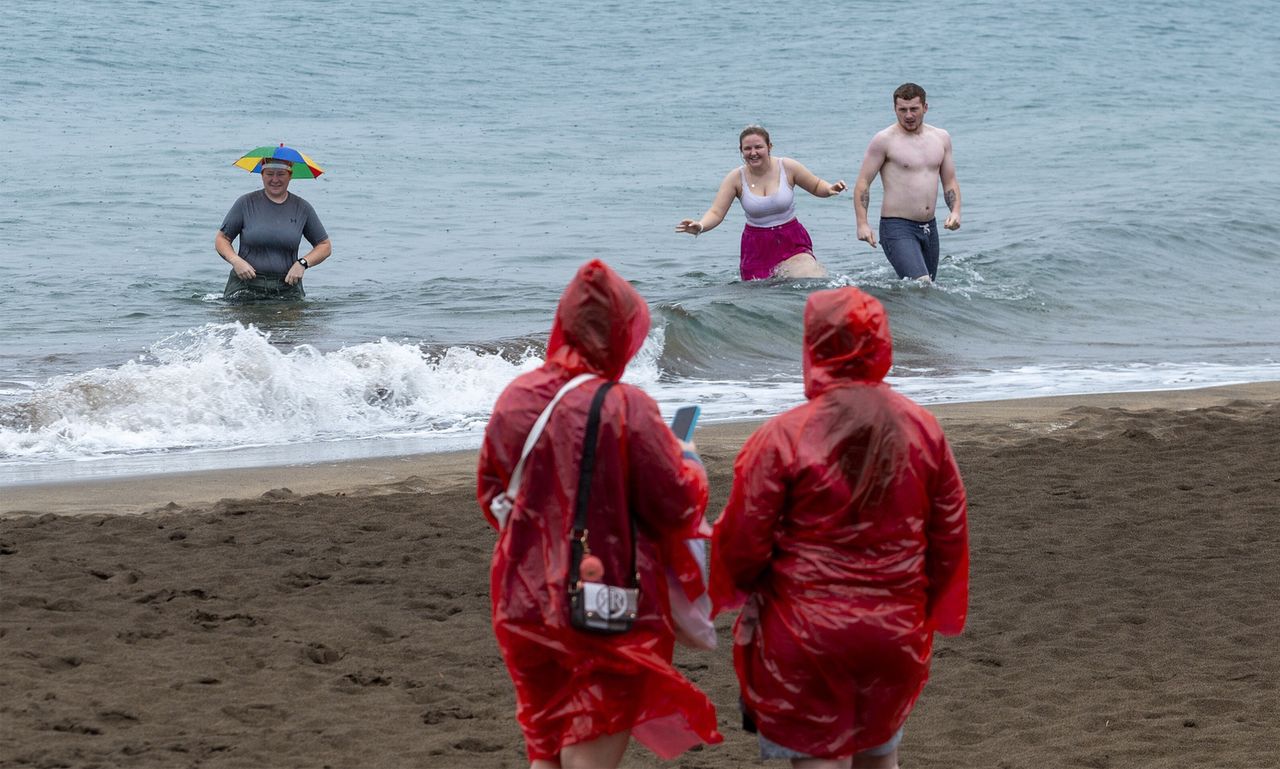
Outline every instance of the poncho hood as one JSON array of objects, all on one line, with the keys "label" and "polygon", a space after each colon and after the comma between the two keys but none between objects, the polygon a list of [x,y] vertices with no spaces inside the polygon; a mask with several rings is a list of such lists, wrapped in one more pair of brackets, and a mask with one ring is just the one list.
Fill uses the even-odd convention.
[{"label": "poncho hood", "polygon": [[804,316],[803,366],[806,398],[813,399],[833,387],[853,383],[875,383],[884,379],[892,364],[892,340],[887,316],[881,302],[853,286],[811,293],[806,305]]},{"label": "poncho hood", "polygon": [[650,326],[650,317],[647,304],[635,289],[601,260],[591,260],[581,267],[564,291],[557,309],[547,349],[547,362],[558,364],[571,373],[593,372],[613,381],[620,378],[627,364],[643,344]]}]

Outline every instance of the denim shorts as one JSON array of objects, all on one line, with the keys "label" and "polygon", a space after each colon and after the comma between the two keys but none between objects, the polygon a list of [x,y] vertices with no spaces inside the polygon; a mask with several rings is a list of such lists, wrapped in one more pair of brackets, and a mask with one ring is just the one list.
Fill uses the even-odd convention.
[{"label": "denim shorts", "polygon": [[[773,742],[761,734],[757,734],[761,759],[765,760],[774,759],[797,759],[812,758],[812,756],[785,747]],[[874,756],[883,756],[892,753],[900,744],[903,734],[904,727],[902,727],[888,740],[880,745],[860,751],[857,755]]]},{"label": "denim shorts", "polygon": [[[813,758],[813,756],[786,747],[772,741],[759,732],[753,718],[747,713],[743,702],[739,699],[739,709],[742,715],[743,726],[744,730],[757,735],[760,751],[761,760],[782,759],[798,759]],[[855,755],[876,756],[883,756],[891,753],[899,746],[906,725],[902,725],[886,742],[860,751]]]}]

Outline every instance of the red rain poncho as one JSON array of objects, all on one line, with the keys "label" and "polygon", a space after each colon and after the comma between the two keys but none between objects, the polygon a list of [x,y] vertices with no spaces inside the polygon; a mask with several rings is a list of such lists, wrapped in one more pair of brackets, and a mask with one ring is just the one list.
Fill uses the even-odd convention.
[{"label": "red rain poncho", "polygon": [[951,635],[962,631],[967,609],[968,555],[965,492],[952,454],[935,417],[881,381],[892,364],[891,337],[881,303],[855,288],[812,293],[805,310],[804,367],[806,403],[768,421],[745,444],[736,460],[734,484],[727,507],[715,527],[712,550],[712,594],[718,610],[746,604],[735,626],[734,656],[744,707],[763,735],[777,744],[817,757],[842,758],[888,741],[904,722],[927,680],[934,629]]},{"label": "red rain poncho", "polygon": [[[588,522],[590,550],[605,563],[605,583],[626,585],[631,552],[628,510],[637,522],[637,569],[640,575],[639,612],[632,629],[621,635],[598,635],[570,627],[567,585],[574,509],[588,409],[599,382],[591,380],[564,395],[524,465],[522,485],[506,525],[499,532],[490,570],[493,627],[517,693],[517,714],[530,759],[555,759],[562,747],[630,729],[634,737],[663,758],[671,758],[696,744],[720,742],[714,708],[706,696],[676,671],[671,663],[674,641],[661,553],[695,534],[707,502],[706,474],[699,462],[683,457],[681,446],[662,419],[656,403],[640,389],[620,382],[607,395],[603,403]],[[499,397],[487,427],[479,461],[478,500],[491,525],[498,526],[489,509],[490,501],[505,489],[533,422],[563,384],[584,371],[615,381],[642,344],[649,328],[648,307],[635,290],[601,261],[590,261],[579,270],[560,299],[543,367],[518,377]]]}]

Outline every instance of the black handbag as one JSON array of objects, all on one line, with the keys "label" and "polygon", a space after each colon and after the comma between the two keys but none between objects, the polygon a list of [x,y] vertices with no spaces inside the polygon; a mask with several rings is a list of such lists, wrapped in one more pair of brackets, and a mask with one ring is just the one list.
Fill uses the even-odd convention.
[{"label": "black handbag", "polygon": [[634,521],[629,514],[631,540],[630,587],[622,587],[582,580],[581,567],[583,558],[589,554],[587,519],[590,489],[593,473],[601,410],[604,399],[614,382],[606,380],[598,389],[593,398],[588,416],[576,499],[573,537],[570,544],[571,552],[568,593],[571,625],[578,629],[599,634],[618,634],[630,630],[638,611],[639,581],[636,566],[636,530]]}]

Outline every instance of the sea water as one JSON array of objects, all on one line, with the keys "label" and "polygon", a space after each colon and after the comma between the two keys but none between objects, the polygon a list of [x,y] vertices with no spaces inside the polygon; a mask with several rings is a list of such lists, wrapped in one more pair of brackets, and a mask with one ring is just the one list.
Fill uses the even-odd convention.
[{"label": "sea water", "polygon": [[[475,447],[497,393],[515,376],[540,364],[559,292],[582,261],[602,257],[635,285],[652,306],[653,331],[624,378],[650,390],[666,412],[696,401],[706,421],[766,417],[803,401],[800,336],[804,299],[817,288],[858,285],[887,306],[895,340],[894,387],[923,403],[1280,380],[1280,293],[1274,273],[1280,242],[1276,181],[1280,176],[1280,16],[1269,2],[1015,3],[806,2],[476,2],[472,0],[282,3],[10,0],[0,11],[0,158],[0,484]],[[796,207],[830,279],[742,284],[737,277],[739,206],[718,229],[693,239],[673,226],[706,210],[723,175],[738,165],[737,132],[751,122],[771,130],[775,155],[794,157],[825,179],[853,182],[870,136],[893,121],[891,92],[908,80],[928,89],[928,122],[951,132],[963,200],[963,229],[943,232],[939,285],[929,289],[897,280],[882,253],[857,240],[850,195],[821,200],[799,192]],[[282,142],[308,153],[327,173],[290,187],[314,205],[333,239],[333,257],[307,274],[305,303],[232,306],[220,299],[229,268],[213,251],[213,235],[234,199],[261,181],[231,164],[250,147]],[[872,187],[873,226],[881,192]]]}]

